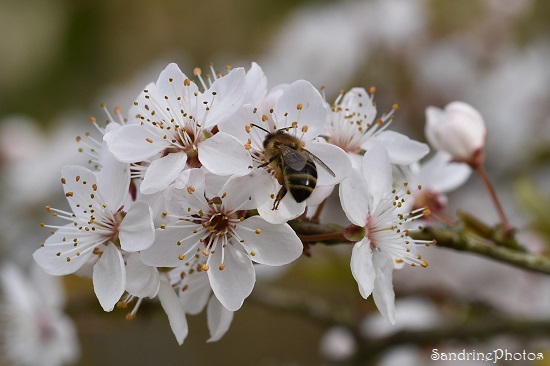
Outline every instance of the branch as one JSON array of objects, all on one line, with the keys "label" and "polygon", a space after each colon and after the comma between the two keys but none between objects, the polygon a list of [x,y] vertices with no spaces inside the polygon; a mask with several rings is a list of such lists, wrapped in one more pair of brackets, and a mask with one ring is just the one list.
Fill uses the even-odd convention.
[{"label": "branch", "polygon": [[469,233],[462,233],[457,230],[449,229],[440,229],[426,228],[421,232],[411,232],[411,238],[423,240],[430,240],[435,239],[439,247],[444,247],[462,251],[475,253],[493,259],[510,264],[523,269],[546,274],[550,274],[550,259],[544,256],[524,252],[511,249],[505,246],[495,245],[494,241],[489,241],[485,239]]},{"label": "branch", "polygon": [[[490,227],[467,213],[458,213],[463,223],[454,227],[436,228],[426,228],[419,232],[410,232],[411,238],[422,240],[436,240],[438,246],[478,254],[496,260],[510,264],[522,269],[546,274],[550,274],[550,258],[542,255],[532,254],[525,251],[525,246],[518,242],[512,237],[507,236],[500,226]],[[353,244],[353,242],[346,240],[343,235],[344,228],[337,225],[326,225],[309,222],[295,221],[289,222],[305,245],[312,245],[316,243],[321,243],[325,245],[348,244]]]}]

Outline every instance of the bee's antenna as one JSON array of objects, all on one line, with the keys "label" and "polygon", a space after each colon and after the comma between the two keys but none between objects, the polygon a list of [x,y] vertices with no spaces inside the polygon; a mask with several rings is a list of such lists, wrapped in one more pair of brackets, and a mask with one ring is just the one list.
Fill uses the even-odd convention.
[{"label": "bee's antenna", "polygon": [[253,123],[250,125],[258,128],[266,132],[266,133],[270,133],[269,131],[262,127]]}]

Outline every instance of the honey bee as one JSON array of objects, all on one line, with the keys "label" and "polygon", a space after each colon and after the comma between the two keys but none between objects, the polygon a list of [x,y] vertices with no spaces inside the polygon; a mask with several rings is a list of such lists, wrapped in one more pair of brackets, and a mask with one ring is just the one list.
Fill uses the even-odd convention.
[{"label": "honey bee", "polygon": [[280,202],[289,191],[296,202],[300,203],[306,200],[311,194],[316,186],[317,180],[317,168],[315,164],[320,166],[333,176],[336,174],[322,161],[316,156],[302,146],[302,141],[286,132],[288,128],[280,129],[274,132],[270,132],[259,126],[252,124],[253,126],[264,130],[267,134],[263,142],[264,154],[267,161],[258,167],[270,166],[275,173],[275,177],[282,187],[277,194],[272,210],[277,210]]}]

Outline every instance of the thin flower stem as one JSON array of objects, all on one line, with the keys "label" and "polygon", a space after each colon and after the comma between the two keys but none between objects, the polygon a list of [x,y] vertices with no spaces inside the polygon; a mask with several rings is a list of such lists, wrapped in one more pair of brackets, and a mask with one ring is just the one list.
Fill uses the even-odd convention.
[{"label": "thin flower stem", "polygon": [[499,215],[504,232],[508,234],[508,235],[512,233],[512,229],[509,224],[507,218],[500,202],[496,194],[496,192],[485,171],[483,164],[480,164],[475,167],[476,172],[478,173],[490,194],[492,200]]},{"label": "thin flower stem", "polygon": [[309,235],[302,235],[298,234],[298,236],[303,243],[306,242],[322,242],[332,240],[341,240],[343,244],[348,242],[348,241],[344,236],[342,232],[338,232],[336,233],[325,234]]}]

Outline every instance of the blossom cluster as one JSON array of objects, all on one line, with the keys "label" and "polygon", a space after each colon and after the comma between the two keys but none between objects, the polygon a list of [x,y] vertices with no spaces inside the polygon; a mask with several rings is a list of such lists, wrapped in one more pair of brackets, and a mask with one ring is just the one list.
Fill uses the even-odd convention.
[{"label": "blossom cluster", "polygon": [[[418,161],[429,153],[429,146],[388,129],[394,117],[397,106],[378,117],[373,91],[358,87],[343,93],[332,104],[308,81],[300,80],[268,90],[266,75],[254,62],[248,71],[239,67],[205,75],[196,68],[191,79],[174,64],[168,65],[156,81],[143,89],[125,117],[116,109],[116,119],[106,110],[110,122],[104,127],[91,120],[103,137],[99,139],[89,136],[78,138],[84,152],[90,155],[90,166],[65,166],[61,173],[61,181],[70,211],[46,207],[56,217],[66,221],[61,225],[42,224],[53,231],[34,254],[34,259],[50,275],[78,274],[92,276],[95,293],[103,309],[110,312],[117,305],[136,304],[128,317],[133,317],[144,299],[158,297],[178,342],[182,344],[188,333],[186,315],[199,313],[206,308],[211,342],[220,339],[229,328],[234,314],[251,293],[256,282],[255,265],[283,266],[302,256],[303,245],[300,237],[288,223],[293,220],[307,220],[307,210],[319,209],[337,185],[341,206],[350,224],[348,239],[355,242],[351,256],[351,271],[364,298],[372,295],[379,310],[391,323],[395,323],[392,271],[405,265],[427,266],[415,247],[429,242],[410,239],[411,222],[439,209],[443,202],[442,193],[463,181],[470,172],[462,167],[454,176],[447,170],[447,182],[427,196],[414,172],[418,170]],[[452,156],[442,153],[434,155],[431,172],[438,172],[451,164]]]}]

